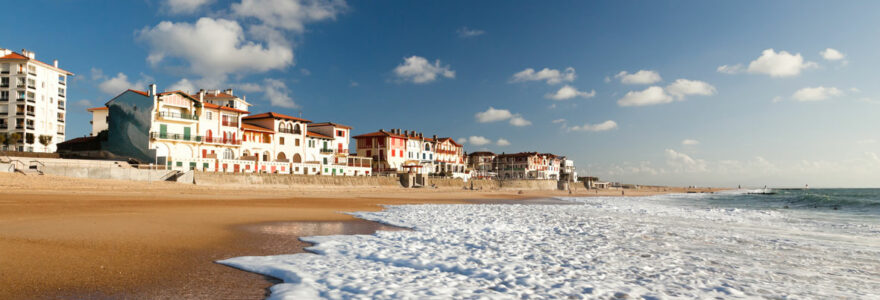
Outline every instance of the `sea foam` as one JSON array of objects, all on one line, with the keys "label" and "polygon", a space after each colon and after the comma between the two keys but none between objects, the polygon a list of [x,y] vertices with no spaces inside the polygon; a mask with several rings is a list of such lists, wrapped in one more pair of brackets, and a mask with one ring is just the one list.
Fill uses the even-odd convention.
[{"label": "sea foam", "polygon": [[880,240],[873,225],[840,226],[798,218],[786,212],[696,206],[686,204],[700,199],[693,195],[668,195],[637,198],[567,198],[580,205],[422,205],[388,206],[384,211],[354,213],[356,217],[415,229],[411,231],[380,231],[373,235],[323,236],[301,238],[316,245],[307,249],[313,253],[270,256],[239,257],[218,261],[223,264],[281,279],[285,282],[271,287],[271,299],[298,299],[319,298],[342,299],[450,299],[614,298],[619,297],[652,299],[675,298],[830,298],[877,298],[880,293]]}]

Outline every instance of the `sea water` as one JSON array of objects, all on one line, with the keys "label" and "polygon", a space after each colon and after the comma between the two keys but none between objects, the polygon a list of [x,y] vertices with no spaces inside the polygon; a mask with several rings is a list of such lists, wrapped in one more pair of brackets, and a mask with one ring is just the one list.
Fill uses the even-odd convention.
[{"label": "sea water", "polygon": [[629,298],[633,299],[700,298],[851,298],[877,299],[880,295],[880,224],[878,210],[880,190],[849,190],[779,190],[775,195],[755,195],[740,191],[711,194],[683,194],[642,197],[607,197],[563,198],[573,205],[420,205],[388,206],[384,211],[355,213],[361,218],[415,229],[411,231],[381,232],[371,235],[303,237],[314,244],[309,253],[226,259],[219,263],[279,278],[285,282],[272,287],[271,299],[329,298],[334,299],[460,299]]}]

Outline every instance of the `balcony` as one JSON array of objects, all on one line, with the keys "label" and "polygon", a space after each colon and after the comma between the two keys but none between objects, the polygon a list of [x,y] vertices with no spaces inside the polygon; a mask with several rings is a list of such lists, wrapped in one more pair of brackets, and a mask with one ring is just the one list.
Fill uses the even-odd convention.
[{"label": "balcony", "polygon": [[60,97],[64,97],[66,96],[62,93],[59,93],[58,96]]},{"label": "balcony", "polygon": [[0,98],[0,102],[8,102],[9,100],[9,98]]},{"label": "balcony", "polygon": [[238,128],[239,124],[238,122],[229,121],[225,120],[223,120],[222,123],[223,126],[235,127]]},{"label": "balcony", "polygon": [[26,112],[22,111],[17,111],[16,114],[16,116],[24,116],[24,113]]},{"label": "balcony", "polygon": [[63,86],[67,84],[66,83],[65,81],[59,81],[58,84]]},{"label": "balcony", "polygon": [[9,86],[9,84],[7,83],[3,84],[0,84],[0,88],[8,88]]},{"label": "balcony", "polygon": [[[196,115],[184,114],[172,112],[158,112],[158,116],[163,119],[179,120],[196,121],[200,118]],[[61,108],[61,106],[58,107]]]},{"label": "balcony", "polygon": [[321,149],[319,150],[321,153],[328,154],[332,154],[333,152],[333,150],[331,149]]},{"label": "balcony", "polygon": [[34,85],[28,85],[27,88],[30,89],[36,89],[36,86]]},{"label": "balcony", "polygon": [[28,111],[27,114],[27,116],[31,116],[31,117],[35,116],[35,112],[33,111]]},{"label": "balcony", "polygon": [[33,125],[28,125],[27,124],[26,129],[33,130],[35,129],[35,126]]},{"label": "balcony", "polygon": [[58,131],[57,134],[59,135],[63,135],[66,133],[63,131]]},{"label": "balcony", "polygon": [[27,98],[27,99],[26,101],[31,103],[35,103],[35,99],[33,98]]},{"label": "balcony", "polygon": [[183,134],[169,133],[151,132],[150,135],[151,139],[159,139],[174,140],[183,141],[202,142],[202,136],[191,135],[187,136]]},{"label": "balcony", "polygon": [[239,145],[241,144],[241,140],[236,140],[232,139],[222,138],[206,137],[204,140],[205,143],[219,144],[234,145]]},{"label": "balcony", "polygon": [[59,105],[56,107],[60,110],[65,110],[65,109],[64,105]]},{"label": "balcony", "polygon": [[20,83],[15,87],[23,89],[24,87],[25,89],[25,85],[24,83]]},{"label": "balcony", "polygon": [[58,120],[57,118],[57,122],[62,123],[66,122],[65,121],[63,118],[59,118]]},{"label": "balcony", "polygon": [[8,125],[6,124],[0,124],[0,129],[8,129]]}]

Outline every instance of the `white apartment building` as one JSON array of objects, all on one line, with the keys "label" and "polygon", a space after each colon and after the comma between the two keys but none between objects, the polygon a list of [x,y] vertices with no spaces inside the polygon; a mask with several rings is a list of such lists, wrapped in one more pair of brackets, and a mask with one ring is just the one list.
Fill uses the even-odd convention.
[{"label": "white apartment building", "polygon": [[35,59],[35,53],[23,49],[19,54],[8,49],[0,48],[0,134],[19,137],[15,142],[8,138],[4,144],[0,145],[0,149],[34,152],[55,152],[56,144],[65,140],[67,77],[73,74],[58,67],[58,61],[54,60],[52,64],[44,63]]}]

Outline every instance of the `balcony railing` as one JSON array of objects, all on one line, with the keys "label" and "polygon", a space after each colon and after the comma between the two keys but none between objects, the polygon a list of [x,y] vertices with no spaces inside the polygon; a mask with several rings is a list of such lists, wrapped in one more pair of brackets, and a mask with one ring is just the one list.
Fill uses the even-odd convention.
[{"label": "balcony railing", "polygon": [[28,85],[27,87],[30,89],[36,89],[36,86],[34,85]]},{"label": "balcony railing", "polygon": [[29,116],[35,116],[35,112],[31,111],[28,111],[27,114]]},{"label": "balcony railing", "polygon": [[222,144],[235,145],[239,145],[241,144],[241,140],[237,140],[225,138],[207,137],[205,137],[204,140],[205,143]]},{"label": "balcony railing", "polygon": [[65,109],[64,105],[59,105],[56,107],[60,110],[65,110]]},{"label": "balcony railing", "polygon": [[9,98],[0,98],[0,102],[8,102],[9,100]]},{"label": "balcony railing", "polygon": [[6,124],[0,124],[0,129],[8,129],[8,125]]},{"label": "balcony railing", "polygon": [[333,150],[331,149],[320,149],[319,151],[322,153],[333,153]]},{"label": "balcony railing", "polygon": [[61,85],[66,85],[66,82],[64,81],[59,81],[58,84]]},{"label": "balcony railing", "polygon": [[158,112],[159,116],[164,119],[173,119],[192,120],[196,121],[200,119],[197,115],[184,114],[172,112]]},{"label": "balcony railing", "polygon": [[28,102],[35,103],[35,99],[33,98],[27,98],[26,102],[27,101]]},{"label": "balcony railing", "polygon": [[232,122],[224,120],[223,119],[222,124],[223,126],[236,127],[238,127],[239,122]]},{"label": "balcony railing", "polygon": [[35,129],[35,126],[33,125],[28,125],[27,124],[26,129],[30,129],[31,130]]},{"label": "balcony railing", "polygon": [[8,88],[9,86],[9,84],[7,83],[5,84],[0,84],[0,88]]},{"label": "balcony railing", "polygon": [[65,97],[65,94],[61,93],[59,93],[58,96],[61,97]]},{"label": "balcony railing", "polygon": [[16,101],[19,102],[24,102],[27,100],[24,98],[17,98]]},{"label": "balcony railing", "polygon": [[66,133],[63,131],[58,131],[57,134],[59,135],[63,135]]},{"label": "balcony railing", "polygon": [[17,111],[16,114],[16,116],[24,116],[24,113],[26,112],[22,111]]},{"label": "balcony railing", "polygon": [[60,118],[56,120],[60,123],[64,123],[66,121],[62,118]]},{"label": "balcony railing", "polygon": [[192,135],[187,136],[183,134],[171,133],[151,132],[149,136],[153,139],[166,139],[171,140],[188,141],[199,142],[203,141],[202,136]]},{"label": "balcony railing", "polygon": [[20,83],[15,87],[20,88],[25,88],[25,84],[24,83]]}]

